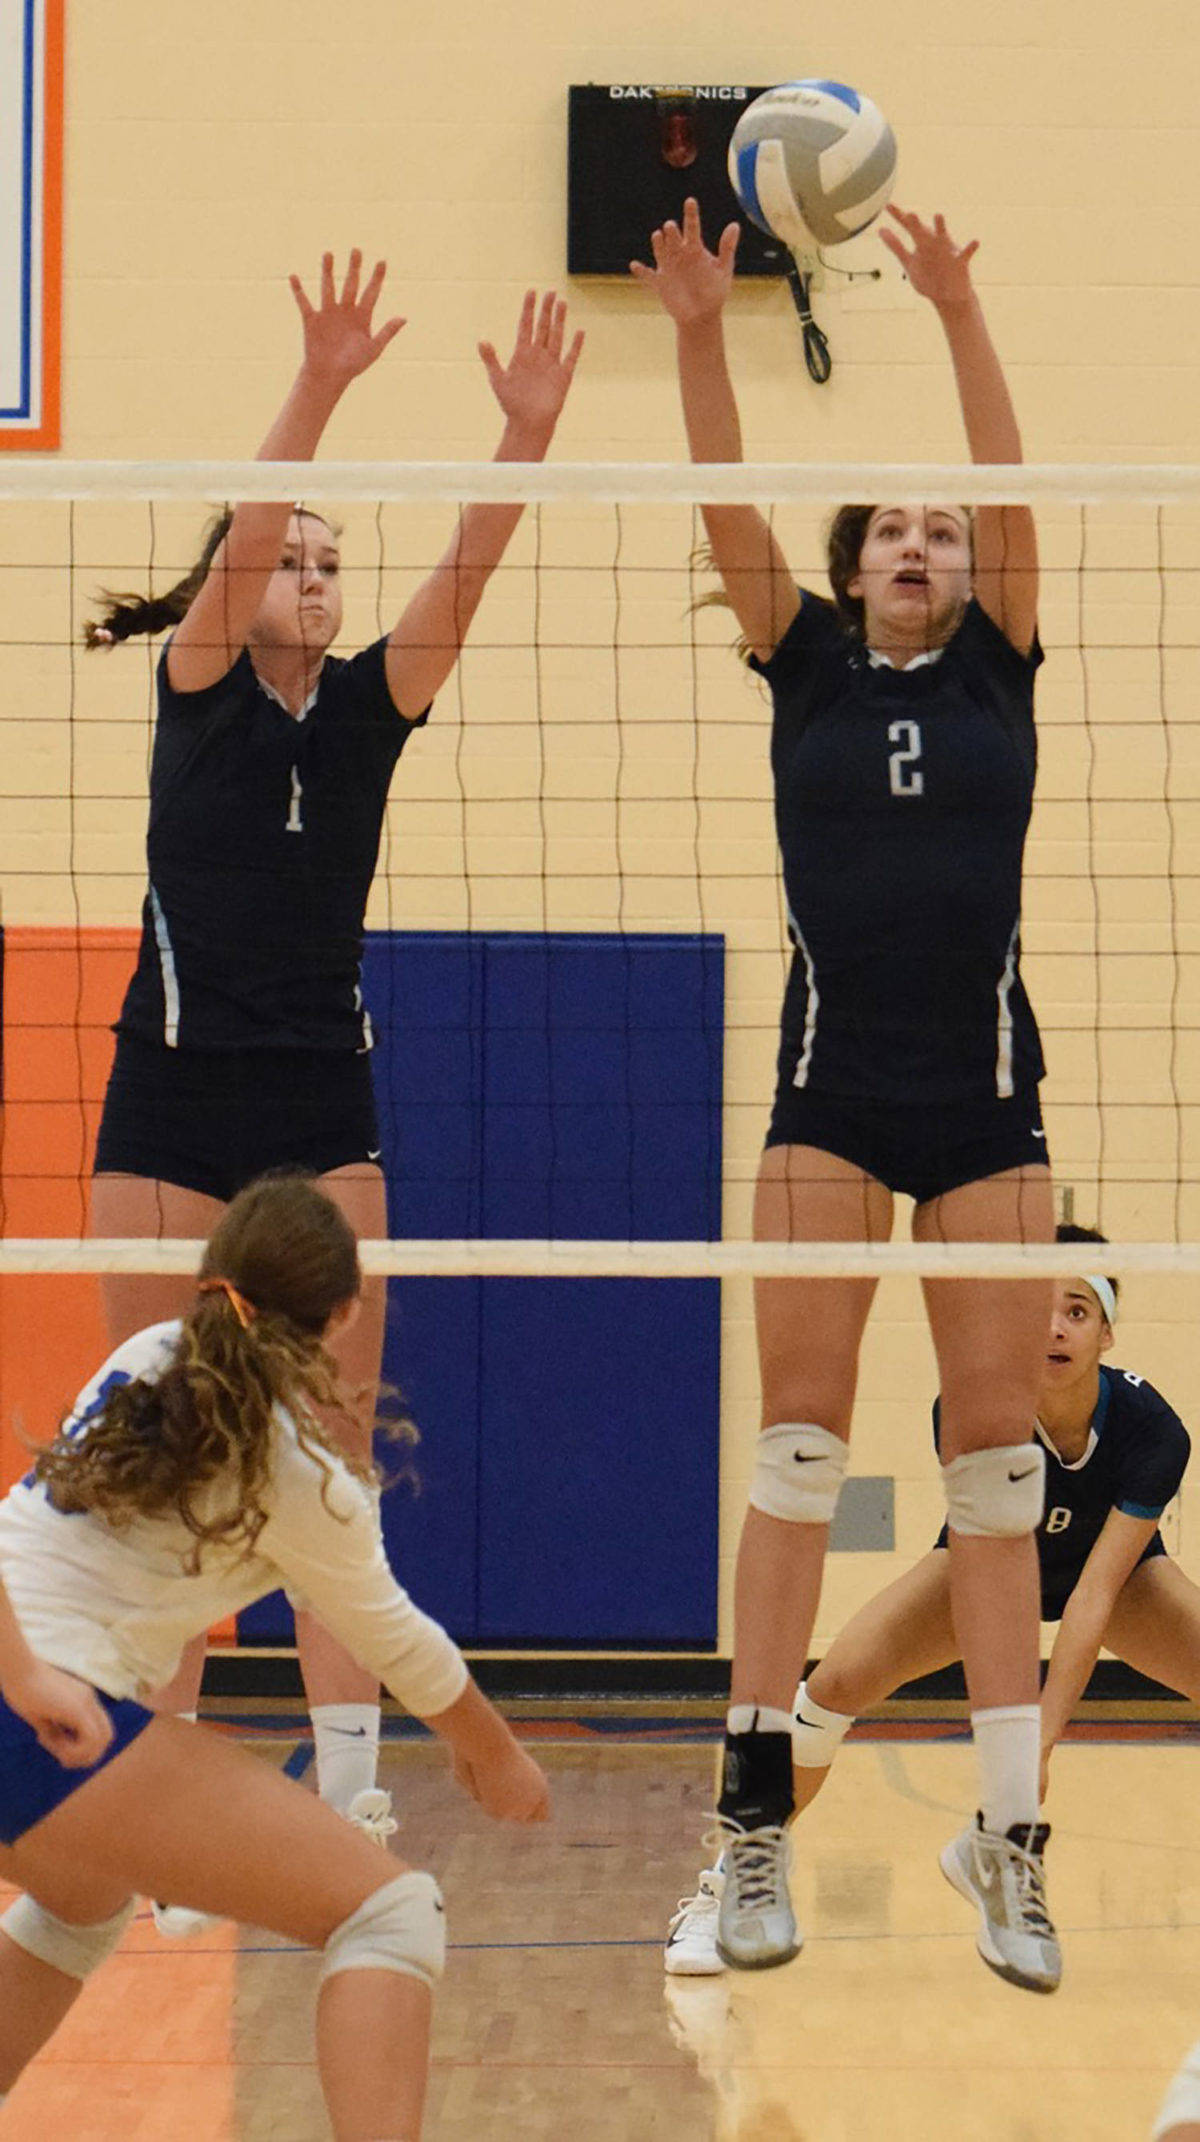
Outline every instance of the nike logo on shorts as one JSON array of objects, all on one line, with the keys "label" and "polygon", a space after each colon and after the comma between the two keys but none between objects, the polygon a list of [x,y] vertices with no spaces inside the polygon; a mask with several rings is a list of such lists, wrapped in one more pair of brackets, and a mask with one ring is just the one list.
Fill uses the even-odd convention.
[{"label": "nike logo on shorts", "polygon": [[1036,1466],[1028,1468],[1022,1472],[1014,1472],[1010,1470],[1008,1473],[1008,1479],[1011,1484],[1015,1484],[1032,1475],[1039,1469]]},{"label": "nike logo on shorts", "polygon": [[1044,1129],[1035,1129],[1031,1130],[1030,1135],[1041,1142],[1045,1142],[1046,1136]]},{"label": "nike logo on shorts", "polygon": [[366,1157],[369,1161],[375,1162],[381,1159],[382,1153],[382,1149],[368,1150]]}]

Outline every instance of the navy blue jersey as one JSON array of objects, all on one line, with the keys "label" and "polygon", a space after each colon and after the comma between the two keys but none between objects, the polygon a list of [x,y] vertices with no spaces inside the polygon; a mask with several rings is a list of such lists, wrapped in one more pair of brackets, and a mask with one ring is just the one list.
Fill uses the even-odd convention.
[{"label": "navy blue jersey", "polygon": [[1021,873],[1037,768],[1032,691],[1041,648],[1023,658],[973,599],[939,659],[903,671],[872,665],[864,647],[844,630],[831,604],[803,590],[800,611],[767,663],[751,662],[769,682],[775,704],[771,750],[778,836],[795,953],[784,1006],[784,1052],[795,1062],[794,1084],[832,1095],[892,1101],[958,1101],[1031,1092],[1044,1072],[1038,1034],[1019,974]]},{"label": "navy blue jersey", "polygon": [[180,695],[169,685],[165,650],[158,666],[158,714],[150,776],[149,877],[138,963],[121,1012],[120,1030],[173,1046],[202,1049],[281,1048],[352,1050],[370,1046],[370,1028],[360,996],[360,968],[365,909],[375,869],[390,778],[412,727],[398,712],[387,688],[382,640],[349,659],[327,656],[310,710],[296,719],[260,684],[246,650],[222,679],[204,690]]},{"label": "navy blue jersey", "polygon": [[[1135,1374],[1101,1364],[1099,1393],[1085,1454],[1073,1464],[1064,1464],[1041,1426],[1037,1432],[1046,1454],[1046,1489],[1043,1513],[1036,1535],[1045,1619],[1058,1619],[1112,1510],[1116,1509],[1136,1518],[1156,1520],[1178,1492],[1190,1453],[1190,1437],[1178,1416],[1153,1387]],[[1156,1532],[1140,1559],[1165,1551],[1160,1535]],[[934,1444],[939,1440],[940,1402],[934,1402]],[[946,1544],[944,1527],[938,1544]]]}]

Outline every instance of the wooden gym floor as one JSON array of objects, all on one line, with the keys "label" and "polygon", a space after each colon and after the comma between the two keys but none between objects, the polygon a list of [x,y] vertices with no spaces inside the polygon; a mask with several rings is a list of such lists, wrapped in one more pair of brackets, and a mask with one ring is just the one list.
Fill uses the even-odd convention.
[{"label": "wooden gym floor", "polygon": [[[971,1812],[972,1758],[960,1725],[930,1722],[865,1730],[844,1751],[823,1796],[797,1830],[795,1890],[807,1941],[802,1957],[785,1969],[695,1982],[664,1979],[660,1943],[676,1898],[693,1886],[713,1777],[713,1747],[670,1722],[591,1733],[585,1723],[530,1723],[555,1785],[555,1819],[549,1834],[506,1831],[485,1821],[449,1783],[441,1753],[425,1742],[387,1741],[380,1773],[394,1793],[405,1856],[436,1871],[447,1894],[452,1949],[436,2015],[426,2142],[950,2142],[1144,2142],[1170,2072],[1200,2031],[1200,1805],[1194,1725],[1167,1721],[1101,1727],[1057,1754],[1051,1800],[1050,1897],[1065,1949],[1065,1984],[1051,2000],[1020,1993],[994,1978],[974,1956],[973,1916],[939,1876],[935,1854]],[[0,2114],[0,2142],[318,2142],[327,2135],[310,2049],[316,1958],[250,1928],[227,1928],[187,1945],[160,1942],[144,1914]],[[308,1752],[297,1727],[262,1724],[250,1732],[269,1758],[302,1770]]]}]

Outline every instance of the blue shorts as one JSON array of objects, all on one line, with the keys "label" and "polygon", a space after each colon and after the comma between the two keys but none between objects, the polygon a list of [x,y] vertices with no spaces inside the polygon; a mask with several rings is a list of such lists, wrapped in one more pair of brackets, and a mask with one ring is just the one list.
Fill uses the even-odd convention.
[{"label": "blue shorts", "polygon": [[114,1173],[167,1182],[227,1204],[248,1182],[271,1169],[291,1166],[319,1176],[346,1165],[379,1162],[381,1148],[369,1053],[280,1050],[210,1051],[175,1049],[121,1031],[105,1097],[94,1164],[95,1173]]},{"label": "blue shorts", "polygon": [[[1075,1568],[1049,1570],[1040,1568],[1040,1619],[1044,1622],[1060,1622],[1086,1563],[1085,1555]],[[1156,1530],[1134,1567],[1139,1567],[1148,1560],[1166,1555],[1168,1551],[1160,1531]],[[948,1548],[948,1526],[944,1524],[934,1544],[936,1549]]]},{"label": "blue shorts", "polygon": [[781,1076],[765,1145],[807,1145],[843,1159],[892,1190],[923,1204],[956,1189],[1017,1168],[1046,1166],[1049,1158],[1036,1091],[1003,1100],[994,1096],[968,1102],[915,1105],[848,1099],[795,1088],[788,1077]]},{"label": "blue shorts", "polygon": [[133,1701],[112,1698],[96,1689],[97,1698],[113,1723],[113,1739],[98,1763],[84,1768],[66,1768],[39,1743],[33,1730],[0,1696],[0,1843],[11,1845],[105,1767],[133,1741],[153,1719],[155,1713]]}]

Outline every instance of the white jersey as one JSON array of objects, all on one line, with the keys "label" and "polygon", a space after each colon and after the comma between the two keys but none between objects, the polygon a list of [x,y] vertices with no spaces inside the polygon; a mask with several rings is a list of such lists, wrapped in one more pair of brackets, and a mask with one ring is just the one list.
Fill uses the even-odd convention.
[{"label": "white jersey", "polygon": [[[250,1553],[218,1544],[203,1546],[199,1571],[190,1568],[197,1541],[178,1517],[135,1518],[119,1529],[94,1513],[65,1514],[54,1507],[44,1486],[27,1477],[0,1502],[0,1573],[26,1640],[37,1656],[88,1681],[112,1697],[143,1699],[171,1678],[186,1642],[282,1585],[301,1596],[365,1669],[374,1672],[394,1696],[417,1716],[434,1717],[460,1697],[469,1677],[461,1653],[443,1629],[416,1607],[390,1573],[375,1498],[336,1457],[314,1458],[300,1446],[293,1420],[280,1408],[270,1478],[262,1499],[268,1517]],[[117,1348],[80,1394],[62,1433],[81,1435],[116,1383],[158,1379],[174,1358],[181,1326],[175,1320],[145,1329]],[[218,1480],[199,1503],[205,1519],[221,1509],[229,1491]]]}]

